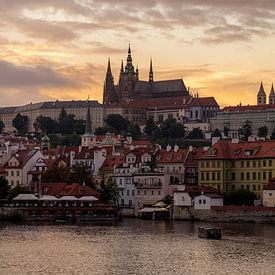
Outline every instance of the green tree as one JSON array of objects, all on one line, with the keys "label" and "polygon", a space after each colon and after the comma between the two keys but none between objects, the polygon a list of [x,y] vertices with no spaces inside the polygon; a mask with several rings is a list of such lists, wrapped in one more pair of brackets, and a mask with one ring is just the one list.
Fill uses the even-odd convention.
[{"label": "green tree", "polygon": [[130,135],[131,133],[132,138],[135,140],[139,139],[139,137],[140,139],[142,134],[139,126],[135,124],[135,125],[131,123],[130,124],[127,131]]},{"label": "green tree", "polygon": [[46,171],[41,177],[41,182],[46,183],[54,183],[65,182],[69,182],[69,178],[70,176],[69,171],[65,168],[54,166]]},{"label": "green tree", "polygon": [[252,132],[252,128],[251,123],[250,121],[246,121],[243,125],[242,128],[239,129],[239,134],[242,140],[243,140],[247,141],[249,136],[251,136]]},{"label": "green tree", "polygon": [[217,127],[213,133],[213,137],[220,137],[221,138],[222,137],[221,133]]},{"label": "green tree", "polygon": [[69,175],[69,181],[73,183],[85,184],[86,185],[90,186],[90,187],[95,189],[95,184],[94,184],[92,175],[88,169],[87,168],[87,167],[80,165],[76,165],[72,170]]},{"label": "green tree", "polygon": [[240,189],[233,192],[229,192],[224,194],[224,201],[225,205],[232,205],[243,206],[241,205],[249,206],[254,205],[254,200],[258,199],[257,198],[257,196],[254,192],[244,189]]},{"label": "green tree", "polygon": [[50,143],[51,147],[56,148],[58,146],[62,145],[62,140],[59,135],[55,134],[49,134],[48,136],[50,140]]},{"label": "green tree", "polygon": [[12,199],[18,195],[20,194],[24,194],[22,193],[27,194],[32,193],[27,187],[23,187],[19,185],[16,185],[15,187],[11,189],[10,194],[10,198]]},{"label": "green tree", "polygon": [[228,136],[230,129],[228,127],[224,127],[224,133],[225,137],[229,137]]},{"label": "green tree", "polygon": [[86,123],[85,120],[84,120],[78,119],[80,120],[74,120],[73,131],[75,133],[80,135],[84,134],[85,130]]},{"label": "green tree", "polygon": [[268,133],[268,129],[267,126],[260,126],[262,127],[258,128],[258,135],[259,137],[263,137],[266,138]]},{"label": "green tree", "polygon": [[167,118],[160,126],[160,133],[162,138],[169,138],[169,139],[173,138],[177,138],[184,137],[185,133],[185,128],[183,124],[177,122],[175,118]]},{"label": "green tree", "polygon": [[144,129],[145,134],[149,137],[151,137],[154,131],[156,131],[158,128],[158,126],[157,126],[152,118],[148,118],[150,119],[148,120]]},{"label": "green tree", "polygon": [[271,134],[270,138],[271,140],[275,140],[275,129],[274,129]]},{"label": "green tree", "polygon": [[109,130],[107,127],[99,127],[95,129],[94,134],[97,135],[106,135],[107,132],[108,134]]},{"label": "green tree", "polygon": [[188,134],[187,139],[203,139],[204,137],[202,132],[199,128],[195,128]]},{"label": "green tree", "polygon": [[112,177],[109,177],[106,182],[103,179],[102,182],[101,182],[99,191],[103,202],[109,204],[116,203],[114,204],[118,203],[119,196],[119,192],[118,187],[116,183],[113,179]]},{"label": "green tree", "polygon": [[109,114],[105,120],[105,121],[107,125],[111,130],[113,132],[116,134],[120,134],[125,131],[126,131],[129,126],[129,121],[119,114]]},{"label": "green tree", "polygon": [[0,135],[5,127],[5,124],[0,120]]},{"label": "green tree", "polygon": [[10,187],[8,182],[4,177],[0,176],[0,199],[7,199],[10,193]]},{"label": "green tree", "polygon": [[61,145],[66,146],[79,146],[81,143],[81,139],[80,135],[76,134],[67,134],[63,135],[60,139],[61,141]]},{"label": "green tree", "polygon": [[26,133],[28,130],[28,117],[24,115],[21,115],[20,113],[18,114],[17,114],[15,118],[14,118],[12,122],[12,126],[20,133]]},{"label": "green tree", "polygon": [[36,120],[33,125],[35,129],[40,130],[44,133],[50,134],[51,133],[55,133],[57,129],[57,122],[50,117],[46,117],[41,115],[40,116],[36,118]]}]

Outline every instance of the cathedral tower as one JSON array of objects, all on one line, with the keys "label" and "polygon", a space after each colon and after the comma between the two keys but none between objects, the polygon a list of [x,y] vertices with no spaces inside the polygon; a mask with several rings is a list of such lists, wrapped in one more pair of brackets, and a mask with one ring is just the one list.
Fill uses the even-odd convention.
[{"label": "cathedral tower", "polygon": [[258,94],[257,95],[257,105],[266,105],[266,92],[265,94],[264,88],[262,82],[261,82]]},{"label": "cathedral tower", "polygon": [[114,103],[116,102],[116,98],[114,88],[114,81],[113,76],[111,71],[110,58],[108,60],[107,70],[104,84],[103,99],[103,103],[106,104]]},{"label": "cathedral tower", "polygon": [[275,104],[275,94],[273,84],[272,82],[271,90],[269,96],[269,104]]}]

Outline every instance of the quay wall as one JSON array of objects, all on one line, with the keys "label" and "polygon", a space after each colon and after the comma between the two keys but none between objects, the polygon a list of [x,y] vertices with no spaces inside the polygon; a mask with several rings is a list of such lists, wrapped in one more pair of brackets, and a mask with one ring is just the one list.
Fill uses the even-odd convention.
[{"label": "quay wall", "polygon": [[187,220],[202,221],[225,222],[242,222],[265,223],[275,223],[275,207],[259,207],[249,206],[245,207],[239,206],[215,206],[208,210],[195,210],[189,207],[180,207],[174,206],[172,214],[172,218],[175,220]]}]

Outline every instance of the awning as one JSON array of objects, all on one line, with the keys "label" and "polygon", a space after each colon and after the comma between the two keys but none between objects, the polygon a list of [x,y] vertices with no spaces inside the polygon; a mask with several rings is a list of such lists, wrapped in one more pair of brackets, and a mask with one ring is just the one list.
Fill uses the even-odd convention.
[{"label": "awning", "polygon": [[37,201],[39,200],[38,197],[37,197],[33,194],[21,194],[17,195],[14,199],[13,197],[13,200],[22,201]]}]

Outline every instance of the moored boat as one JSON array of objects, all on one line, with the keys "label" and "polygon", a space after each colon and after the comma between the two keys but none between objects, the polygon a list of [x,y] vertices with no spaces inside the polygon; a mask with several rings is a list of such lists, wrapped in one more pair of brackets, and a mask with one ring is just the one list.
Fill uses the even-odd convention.
[{"label": "moored boat", "polygon": [[210,227],[199,227],[198,234],[198,235],[200,238],[213,239],[221,239],[222,237],[222,233],[220,228]]}]

